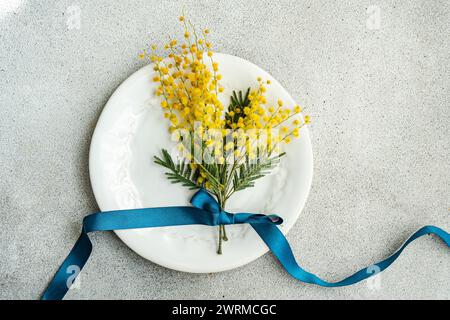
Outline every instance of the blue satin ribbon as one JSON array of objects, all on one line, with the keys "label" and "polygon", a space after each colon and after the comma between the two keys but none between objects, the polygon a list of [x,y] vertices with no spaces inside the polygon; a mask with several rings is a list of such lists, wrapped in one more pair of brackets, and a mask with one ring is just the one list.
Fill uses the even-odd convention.
[{"label": "blue satin ribbon", "polygon": [[[435,234],[450,247],[450,234],[435,226],[425,226],[414,233],[396,252],[386,259],[375,264],[376,268],[364,268],[344,280],[334,283],[325,281],[301,268],[297,263],[287,240],[277,226],[284,221],[277,215],[270,215],[243,213],[232,214],[222,210],[216,200],[204,190],[200,190],[191,198],[192,207],[163,207],[99,212],[85,217],[83,221],[83,227],[81,235],[69,254],[56,273],[43,295],[41,300],[60,300],[64,297],[77,275],[71,272],[74,266],[81,270],[90,256],[92,249],[92,244],[88,236],[89,232],[170,226],[191,225],[203,225],[212,226],[249,223],[262,239],[289,274],[300,281],[326,287],[336,287],[354,284],[370,277],[386,269],[396,260],[407,245],[416,239],[427,234]],[[374,269],[378,272],[370,272]]]}]

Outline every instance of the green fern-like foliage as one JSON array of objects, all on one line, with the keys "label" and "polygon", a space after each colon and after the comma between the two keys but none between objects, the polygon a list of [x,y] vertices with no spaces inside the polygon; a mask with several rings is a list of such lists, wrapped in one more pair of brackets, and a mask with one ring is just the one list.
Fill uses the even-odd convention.
[{"label": "green fern-like foliage", "polygon": [[203,164],[196,164],[195,170],[183,161],[175,162],[170,154],[166,149],[162,149],[162,158],[154,156],[154,161],[155,163],[164,167],[170,171],[164,173],[170,181],[175,184],[178,183],[192,190],[203,188],[205,184],[197,182],[200,175],[200,171],[205,175],[210,187],[209,188],[212,193],[218,195],[222,193],[225,188],[223,183],[226,173],[226,166],[224,165],[201,163]]},{"label": "green fern-like foliage", "polygon": [[201,173],[198,168],[201,168],[210,184],[210,191],[216,195],[222,195],[224,191],[228,191],[225,196],[224,200],[228,199],[234,192],[240,191],[254,186],[257,180],[269,174],[280,162],[281,157],[285,156],[285,152],[280,154],[263,160],[259,160],[253,163],[247,158],[240,164],[230,168],[226,165],[210,164],[199,164],[196,169],[192,169],[190,165],[182,162],[176,164],[167,150],[162,149],[162,157],[154,157],[155,163],[164,167],[169,170],[165,174],[171,183],[177,183],[191,190],[199,189],[205,186],[197,181]]},{"label": "green fern-like foliage", "polygon": [[[240,90],[237,94],[234,90],[232,97],[231,95],[231,100],[230,104],[228,108],[228,111],[225,116],[226,123],[226,128],[229,129],[232,127],[228,124],[230,120],[231,122],[229,123],[237,123],[239,117],[245,118],[244,108],[250,104],[249,96],[250,92],[250,88],[249,87],[244,95],[243,94]],[[232,117],[229,112],[233,112],[234,114]]]},{"label": "green fern-like foliage", "polygon": [[187,187],[191,190],[202,188],[197,182],[199,175],[198,169],[192,170],[191,166],[183,161],[179,163],[175,163],[167,150],[162,149],[162,157],[160,158],[154,155],[154,162],[168,169],[170,171],[165,173],[168,179],[172,183],[179,183],[183,186]]},{"label": "green fern-like foliage", "polygon": [[284,156],[285,152],[280,154],[264,160],[259,160],[255,163],[250,162],[247,157],[244,162],[238,166],[233,175],[233,193],[237,191],[243,190],[247,188],[254,187],[256,180],[257,180],[269,174],[280,162],[280,158]]}]

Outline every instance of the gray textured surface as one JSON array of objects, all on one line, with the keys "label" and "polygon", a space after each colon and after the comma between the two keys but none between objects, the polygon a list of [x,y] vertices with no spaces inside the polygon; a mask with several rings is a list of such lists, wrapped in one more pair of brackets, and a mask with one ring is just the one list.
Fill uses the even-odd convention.
[{"label": "gray textured surface", "polygon": [[[312,134],[315,163],[313,187],[305,209],[288,237],[301,264],[326,279],[337,280],[384,257],[398,247],[405,238],[423,224],[435,224],[450,230],[450,92],[449,51],[450,7],[448,1],[229,1],[116,1],[2,1],[0,5],[0,198],[0,298],[37,299],[78,236],[81,218],[97,209],[88,178],[88,146],[99,114],[114,89],[143,63],[136,56],[148,43],[178,32],[177,17],[184,6],[197,25],[210,27],[217,50],[239,56],[254,62],[274,75],[313,116]],[[165,269],[143,259],[130,250],[111,232],[93,235],[94,252],[82,275],[80,289],[69,292],[67,299],[262,298],[318,299],[355,298],[450,298],[450,252],[436,239],[428,237],[416,241],[387,272],[382,274],[379,291],[364,282],[347,288],[325,289],[296,282],[283,272],[270,254],[242,268],[214,275],[191,275]],[[381,11],[381,29],[371,30],[366,27],[367,6],[377,4]],[[66,22],[70,15],[65,11],[71,4],[81,7],[81,28],[69,30]]]}]

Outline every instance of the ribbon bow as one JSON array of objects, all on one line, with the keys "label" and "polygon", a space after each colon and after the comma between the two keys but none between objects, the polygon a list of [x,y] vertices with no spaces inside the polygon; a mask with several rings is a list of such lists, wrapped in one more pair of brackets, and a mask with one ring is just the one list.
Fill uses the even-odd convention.
[{"label": "ribbon bow", "polygon": [[191,204],[195,207],[203,210],[212,214],[213,219],[214,223],[211,225],[222,225],[243,224],[247,223],[254,224],[273,224],[278,225],[283,223],[283,219],[276,215],[253,214],[249,213],[241,213],[233,214],[225,211],[220,208],[219,204],[213,196],[204,190],[199,190],[191,199]]},{"label": "ribbon bow", "polygon": [[426,234],[434,234],[445,242],[450,248],[450,235],[440,228],[433,226],[425,226],[414,233],[396,252],[386,259],[376,264],[361,270],[341,281],[333,283],[325,281],[301,268],[297,263],[287,240],[277,226],[284,221],[278,215],[269,215],[245,213],[232,214],[222,210],[216,200],[204,190],[199,190],[191,200],[192,207],[164,207],[122,210],[95,213],[85,217],[83,221],[82,233],[67,257],[62,264],[42,296],[42,300],[60,300],[64,297],[77,275],[69,271],[75,266],[81,270],[87,261],[92,250],[92,244],[88,236],[89,232],[170,226],[191,225],[206,225],[211,226],[247,223],[251,225],[289,274],[300,281],[326,287],[347,286],[368,278],[384,270],[394,262],[408,244],[414,240]]}]

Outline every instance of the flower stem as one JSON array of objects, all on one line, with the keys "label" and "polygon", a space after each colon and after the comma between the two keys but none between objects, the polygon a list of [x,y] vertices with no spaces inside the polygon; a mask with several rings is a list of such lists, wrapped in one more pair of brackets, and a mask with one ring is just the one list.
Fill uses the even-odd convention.
[{"label": "flower stem", "polygon": [[228,237],[227,237],[225,225],[222,225],[223,231],[222,230],[223,234],[222,237],[223,241],[228,241]]},{"label": "flower stem", "polygon": [[[219,234],[218,243],[217,254],[222,254],[222,241],[228,241],[228,238],[226,234],[225,225],[219,225]],[[216,196],[218,197],[218,201],[221,209],[224,209],[225,207],[225,202],[226,202],[225,198],[221,196]]]},{"label": "flower stem", "polygon": [[222,225],[220,225],[219,228],[219,241],[217,250],[217,254],[222,254]]}]

